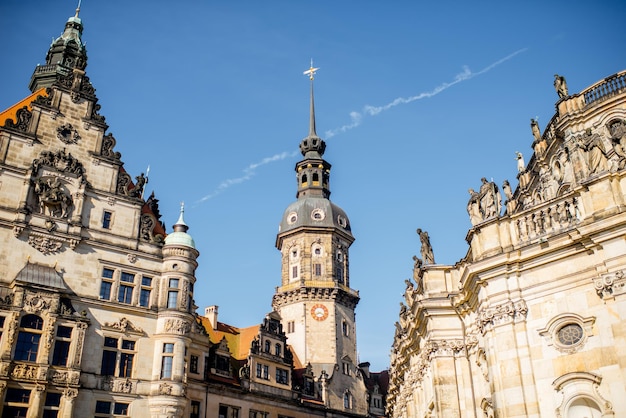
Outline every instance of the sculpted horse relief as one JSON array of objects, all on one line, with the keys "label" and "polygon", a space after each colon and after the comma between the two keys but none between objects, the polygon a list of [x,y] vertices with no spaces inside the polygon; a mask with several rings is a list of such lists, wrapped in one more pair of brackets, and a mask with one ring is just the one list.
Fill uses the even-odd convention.
[{"label": "sculpted horse relief", "polygon": [[34,181],[34,193],[36,197],[39,212],[44,215],[63,218],[67,217],[73,206],[73,202],[70,194],[65,188],[59,177],[40,177]]}]

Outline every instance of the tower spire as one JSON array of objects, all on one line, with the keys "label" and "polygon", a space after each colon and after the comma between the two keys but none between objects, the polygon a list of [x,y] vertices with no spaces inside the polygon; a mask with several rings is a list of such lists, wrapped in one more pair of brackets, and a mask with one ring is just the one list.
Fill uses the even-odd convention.
[{"label": "tower spire", "polygon": [[78,0],[78,4],[75,12],[75,18],[79,18],[79,14],[81,5],[81,1],[83,0]]},{"label": "tower spire", "polygon": [[310,68],[302,73],[309,76],[310,80],[310,122],[309,137],[314,138],[312,137],[317,137],[316,131],[315,120],[314,95],[314,76],[316,72],[320,68],[313,68],[313,58],[311,60]]}]

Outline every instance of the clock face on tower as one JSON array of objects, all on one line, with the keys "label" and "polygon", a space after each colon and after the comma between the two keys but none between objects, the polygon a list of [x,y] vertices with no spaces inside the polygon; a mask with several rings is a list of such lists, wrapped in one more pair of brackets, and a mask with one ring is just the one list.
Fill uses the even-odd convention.
[{"label": "clock face on tower", "polygon": [[315,304],[311,309],[311,314],[314,319],[318,321],[324,321],[328,316],[328,311],[327,307],[322,304]]}]

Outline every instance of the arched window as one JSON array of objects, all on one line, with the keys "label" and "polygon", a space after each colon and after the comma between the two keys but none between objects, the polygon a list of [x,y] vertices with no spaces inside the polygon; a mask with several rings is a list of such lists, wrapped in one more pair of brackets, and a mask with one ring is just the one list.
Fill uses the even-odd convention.
[{"label": "arched window", "polygon": [[269,340],[266,340],[264,344],[264,350],[266,353],[270,353],[270,347],[271,345]]},{"label": "arched window", "polygon": [[20,330],[18,335],[14,358],[16,360],[32,362],[36,362],[37,358],[37,355],[43,327],[43,319],[39,316],[30,314],[23,317],[20,323]]},{"label": "arched window", "polygon": [[301,180],[302,185],[306,185],[308,180],[307,175],[305,174],[303,174]]},{"label": "arched window", "polygon": [[282,349],[280,344],[278,343],[276,344],[275,345],[275,355],[277,356],[281,356],[282,352]]},{"label": "arched window", "polygon": [[319,175],[318,173],[314,173],[313,172],[312,179],[314,185],[318,185],[319,183]]},{"label": "arched window", "polygon": [[596,402],[586,397],[580,397],[573,400],[567,409],[567,418],[600,418],[602,415],[600,408]]},{"label": "arched window", "polygon": [[343,400],[344,402],[344,408],[347,409],[351,409],[352,404],[352,400],[351,393],[348,391],[347,390],[344,394]]}]

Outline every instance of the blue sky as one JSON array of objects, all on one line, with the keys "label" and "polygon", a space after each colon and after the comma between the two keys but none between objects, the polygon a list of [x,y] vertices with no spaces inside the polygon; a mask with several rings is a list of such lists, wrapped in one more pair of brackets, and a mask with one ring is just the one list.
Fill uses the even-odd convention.
[{"label": "blue sky", "polygon": [[[311,57],[320,69],[315,80],[317,131],[327,141],[326,160],[331,163],[331,199],[348,213],[356,240],[350,251],[351,284],[362,296],[356,312],[360,361],[371,361],[373,369],[386,369],[405,279],[412,276],[412,256],[419,253],[418,227],[429,232],[437,263],[453,265],[467,254],[465,237],[470,224],[466,209],[469,188],[478,188],[482,177],[517,186],[515,150],[530,158],[532,138],[529,121],[537,116],[542,130],[553,115],[557,96],[552,85],[554,73],[564,75],[573,94],[626,67],[625,3],[620,1],[438,2],[400,1],[158,1],[84,0],[81,12],[89,58],[87,70],[127,170],[134,177],[151,165],[148,192],[155,190],[168,231],[177,218],[180,200],[186,202],[186,221],[201,253],[195,302],[202,308],[218,303],[222,321],[241,327],[259,323],[271,307],[271,297],[280,280],[280,254],[274,247],[278,224],[286,206],[296,198],[294,165],[301,157],[297,145],[308,133],[309,80],[301,73],[308,68]],[[51,39],[58,36],[77,5],[75,1],[3,0],[0,4],[0,30],[3,36],[3,64],[0,68],[0,108],[7,108],[27,95],[29,78],[36,64],[43,63]]]}]

